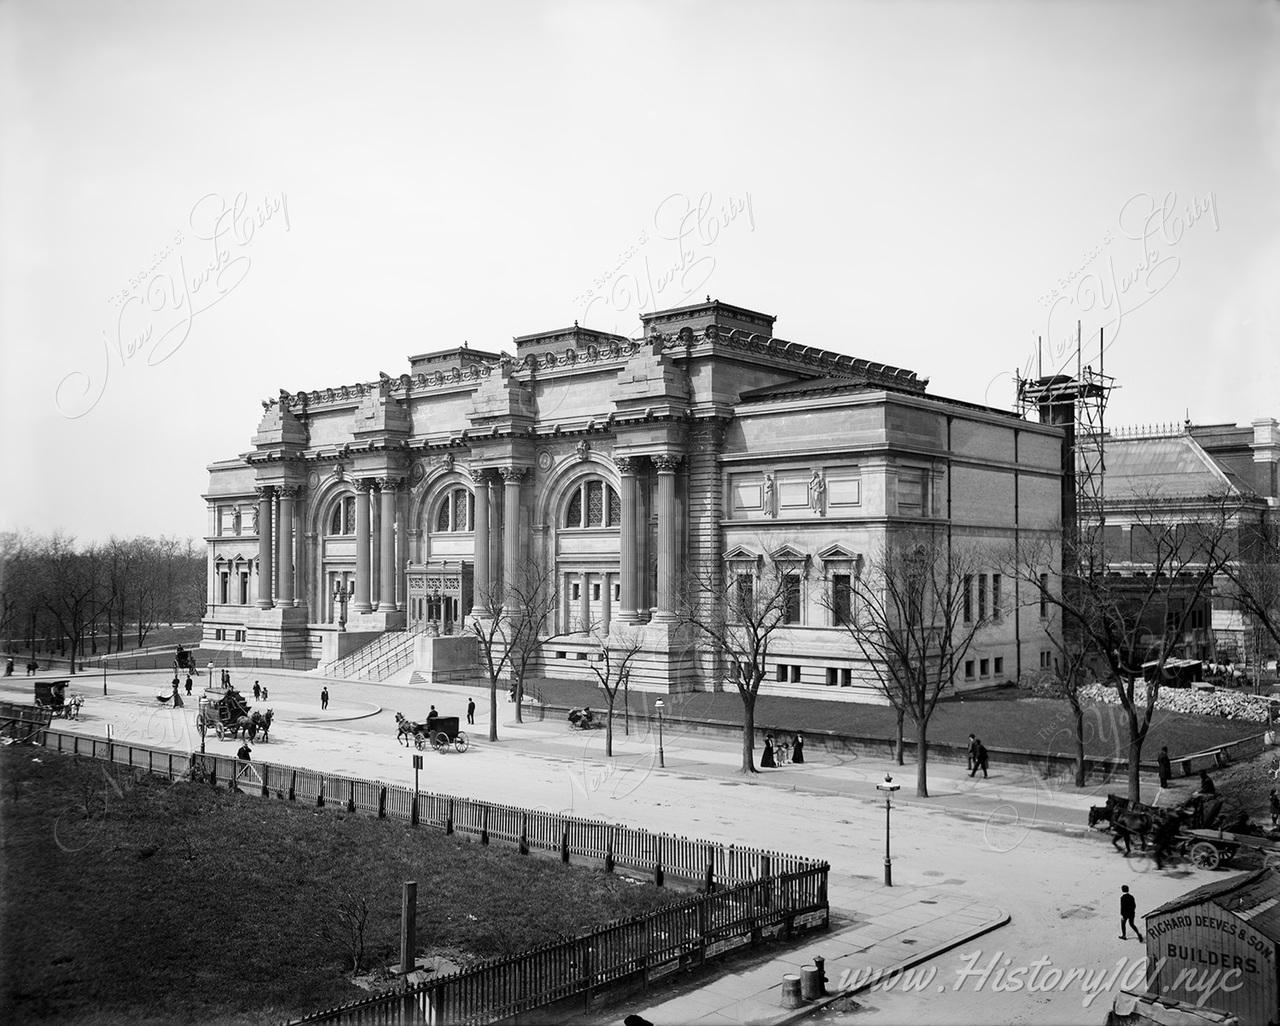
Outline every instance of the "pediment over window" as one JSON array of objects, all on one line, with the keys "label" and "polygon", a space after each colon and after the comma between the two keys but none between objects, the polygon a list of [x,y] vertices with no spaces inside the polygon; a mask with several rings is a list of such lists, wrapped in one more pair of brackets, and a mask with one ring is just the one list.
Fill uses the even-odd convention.
[{"label": "pediment over window", "polygon": [[800,551],[789,545],[786,544],[770,552],[770,558],[776,562],[807,562],[810,558],[808,554]]},{"label": "pediment over window", "polygon": [[818,552],[817,557],[825,563],[836,562],[853,562],[859,559],[858,554],[839,544],[834,544]]},{"label": "pediment over window", "polygon": [[723,558],[727,562],[754,562],[760,558],[760,554],[743,546],[738,545],[726,552]]}]

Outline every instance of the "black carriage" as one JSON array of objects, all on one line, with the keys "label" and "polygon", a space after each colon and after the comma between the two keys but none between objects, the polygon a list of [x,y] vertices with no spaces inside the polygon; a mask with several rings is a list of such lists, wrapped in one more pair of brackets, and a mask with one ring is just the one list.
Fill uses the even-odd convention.
[{"label": "black carriage", "polygon": [[193,653],[186,650],[180,643],[176,649],[174,661],[174,672],[185,671],[193,675],[198,675],[198,670],[195,658]]},{"label": "black carriage", "polygon": [[67,690],[71,680],[59,680],[57,681],[39,681],[34,683],[34,698],[36,707],[50,710],[54,717],[76,718],[83,699],[80,695],[67,696]]},{"label": "black carriage", "polygon": [[421,750],[428,742],[435,751],[443,753],[452,745],[458,752],[465,752],[469,746],[469,740],[465,732],[459,729],[459,717],[442,717],[438,716],[427,721],[424,730],[415,732],[415,744]]},{"label": "black carriage", "polygon": [[234,737],[241,719],[248,715],[249,704],[242,694],[234,689],[207,689],[197,710],[197,728],[202,735],[212,728],[220,740],[229,735]]}]

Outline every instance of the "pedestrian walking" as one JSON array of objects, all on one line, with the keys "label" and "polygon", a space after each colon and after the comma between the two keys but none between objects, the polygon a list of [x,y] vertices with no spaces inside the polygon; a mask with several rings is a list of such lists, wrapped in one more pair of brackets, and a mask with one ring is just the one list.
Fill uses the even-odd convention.
[{"label": "pedestrian walking", "polygon": [[173,678],[171,683],[174,695],[176,696],[178,692],[180,686],[180,682],[179,678],[176,674]]},{"label": "pedestrian walking", "polygon": [[974,742],[975,746],[973,764],[969,774],[971,777],[975,776],[978,769],[982,770],[984,779],[988,777],[988,763],[989,759],[987,750],[980,740],[975,738]]},{"label": "pedestrian walking", "polygon": [[1269,798],[1272,828],[1275,829],[1280,821],[1280,796],[1277,795],[1277,791],[1273,788],[1270,792]]},{"label": "pedestrian walking", "polygon": [[466,713],[467,722],[470,726],[474,724],[475,704],[474,699],[469,698]]},{"label": "pedestrian walking", "polygon": [[772,735],[766,734],[760,764],[762,768],[776,768],[776,763]]},{"label": "pedestrian walking", "polygon": [[189,673],[185,681],[185,691],[188,696],[192,696],[193,682]]},{"label": "pedestrian walking", "polygon": [[1157,760],[1159,779],[1159,785],[1161,789],[1168,788],[1171,772],[1171,763],[1168,751],[1167,746],[1163,746],[1160,751]]},{"label": "pedestrian walking", "polygon": [[172,696],[173,708],[180,708],[185,707],[179,692],[179,683],[178,678],[175,677],[172,683]]},{"label": "pedestrian walking", "polygon": [[266,701],[268,697],[268,689],[264,686],[262,689],[262,701]]},{"label": "pedestrian walking", "polygon": [[255,681],[253,691],[255,702],[259,701],[261,697],[261,688],[259,682]]},{"label": "pedestrian walking", "polygon": [[791,760],[793,764],[804,764],[804,741],[802,736],[798,734],[795,737],[792,753]]},{"label": "pedestrian walking", "polygon": [[322,691],[320,697],[322,710],[328,709],[329,695],[327,686],[322,688]]},{"label": "pedestrian walking", "polygon": [[5,671],[5,677],[12,676],[14,671],[14,661],[12,658],[8,658],[6,662]]},{"label": "pedestrian walking", "polygon": [[1141,942],[1143,938],[1135,922],[1136,910],[1136,901],[1130,892],[1127,885],[1122,885],[1120,901],[1121,929],[1120,939],[1127,939],[1126,926],[1131,926],[1137,939]]},{"label": "pedestrian walking", "polygon": [[972,771],[975,767],[976,758],[977,740],[974,734],[970,733],[968,741],[967,756],[967,762],[966,769]]}]

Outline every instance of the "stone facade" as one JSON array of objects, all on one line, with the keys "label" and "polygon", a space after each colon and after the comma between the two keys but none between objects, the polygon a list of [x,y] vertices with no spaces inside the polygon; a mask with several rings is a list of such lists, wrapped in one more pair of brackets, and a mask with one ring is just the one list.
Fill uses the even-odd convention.
[{"label": "stone facade", "polygon": [[[591,644],[581,629],[639,635],[643,644],[630,678],[636,687],[672,691],[719,688],[723,675],[713,655],[694,643],[675,615],[676,586],[684,568],[715,576],[735,559],[792,558],[802,573],[800,621],[777,634],[766,692],[871,700],[867,668],[823,601],[834,572],[853,570],[894,531],[937,525],[992,552],[992,594],[1000,592],[998,561],[1019,532],[1055,532],[1061,503],[1061,432],[1006,412],[933,396],[915,373],[774,338],[772,317],[716,301],[642,316],[644,337],[635,341],[578,327],[516,338],[514,356],[465,348],[410,357],[410,371],[399,378],[279,396],[267,402],[251,452],[209,468],[209,602],[204,644],[268,658],[320,657],[324,634],[414,628],[456,633],[465,615],[484,615],[490,584],[529,561],[553,569],[560,596],[547,632],[566,636],[547,646],[540,670],[548,676],[588,676]],[[1012,579],[1005,584],[1000,617],[981,632],[961,688],[987,686],[1038,668],[1046,623],[1022,602]]]}]

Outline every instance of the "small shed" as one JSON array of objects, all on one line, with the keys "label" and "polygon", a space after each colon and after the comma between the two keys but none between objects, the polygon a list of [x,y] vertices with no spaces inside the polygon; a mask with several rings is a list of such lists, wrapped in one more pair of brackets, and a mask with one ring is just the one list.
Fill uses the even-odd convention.
[{"label": "small shed", "polygon": [[1270,868],[1232,877],[1200,887],[1145,914],[1150,993],[1165,999],[1236,1015],[1242,1023],[1280,1023],[1280,976],[1277,969],[1280,944],[1280,873]]}]

